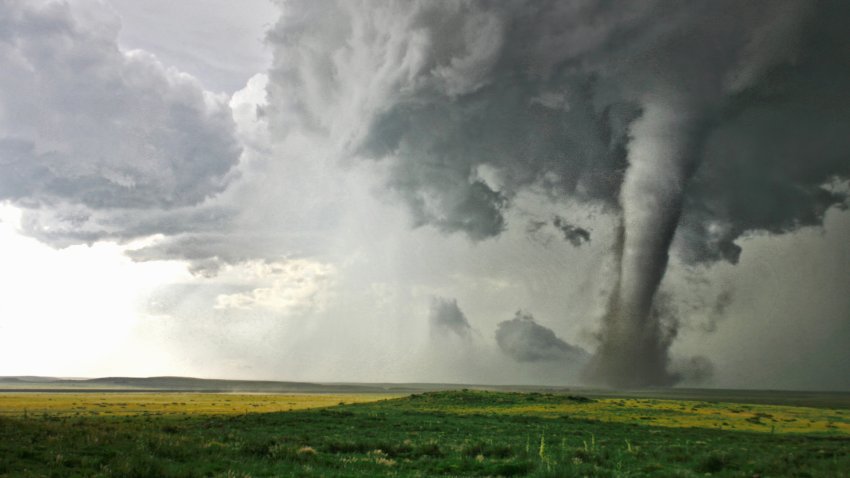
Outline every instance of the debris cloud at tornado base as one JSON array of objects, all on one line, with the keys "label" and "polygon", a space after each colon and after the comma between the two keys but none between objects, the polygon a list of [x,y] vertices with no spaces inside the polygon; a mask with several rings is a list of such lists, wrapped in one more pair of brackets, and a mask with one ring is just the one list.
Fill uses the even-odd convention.
[{"label": "debris cloud at tornado base", "polygon": [[850,35],[839,20],[850,15],[850,7],[842,1],[652,1],[623,4],[590,0],[575,2],[385,2],[283,1],[283,16],[267,38],[276,53],[268,87],[271,133],[280,139],[296,132],[318,136],[335,145],[341,159],[379,160],[387,166],[386,189],[407,204],[416,226],[428,225],[446,233],[463,233],[476,242],[498,236],[509,226],[505,216],[519,193],[530,190],[599,209],[620,219],[612,250],[618,267],[607,309],[601,321],[598,347],[586,373],[589,381],[619,387],[671,385],[681,376],[670,368],[669,349],[676,331],[667,327],[657,296],[672,250],[686,263],[737,262],[742,250],[734,241],[749,231],[781,233],[822,222],[826,209],[847,203],[846,189],[828,187],[850,177],[850,100],[844,91],[850,72],[847,56]]}]

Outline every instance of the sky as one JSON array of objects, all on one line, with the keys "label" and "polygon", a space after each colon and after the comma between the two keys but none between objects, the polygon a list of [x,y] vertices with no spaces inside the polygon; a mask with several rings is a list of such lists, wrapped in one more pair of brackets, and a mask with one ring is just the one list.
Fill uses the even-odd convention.
[{"label": "sky", "polygon": [[217,378],[341,382],[420,382],[621,387],[670,386],[850,391],[850,96],[850,35],[841,23],[850,8],[840,0],[648,1],[615,6],[605,1],[412,2],[161,0],[13,0],[0,3],[0,304],[0,374],[76,377],[178,375]]}]

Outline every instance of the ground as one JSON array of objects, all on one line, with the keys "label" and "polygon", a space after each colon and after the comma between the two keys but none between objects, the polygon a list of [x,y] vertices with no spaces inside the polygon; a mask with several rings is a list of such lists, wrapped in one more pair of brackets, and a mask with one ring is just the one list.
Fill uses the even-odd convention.
[{"label": "ground", "polygon": [[283,395],[95,393],[0,394],[0,476],[111,476],[236,477],[301,476],[509,476],[694,477],[698,476],[763,477],[850,477],[850,409],[635,398],[590,398],[571,394],[512,393],[463,390],[417,394],[404,397],[374,394],[352,395]]}]

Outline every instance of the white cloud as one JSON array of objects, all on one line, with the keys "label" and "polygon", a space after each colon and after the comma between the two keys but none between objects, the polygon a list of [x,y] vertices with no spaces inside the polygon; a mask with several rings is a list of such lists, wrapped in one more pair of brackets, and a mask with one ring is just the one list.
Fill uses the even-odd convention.
[{"label": "white cloud", "polygon": [[[60,243],[91,242],[100,238],[124,238],[156,233],[150,213],[192,207],[223,191],[231,180],[242,150],[234,135],[234,123],[226,100],[207,93],[196,79],[160,63],[156,57],[143,51],[121,51],[115,41],[121,22],[101,2],[11,1],[0,4],[3,32],[0,43],[0,133],[0,198],[27,209],[32,234],[44,241]],[[147,219],[147,227],[139,227],[140,220],[132,217],[138,212]]]},{"label": "white cloud", "polygon": [[221,281],[233,276],[264,284],[255,288],[247,292],[217,295],[215,303],[215,309],[265,309],[285,315],[298,315],[322,312],[326,306],[335,275],[335,268],[331,265],[303,259],[297,259],[272,263],[252,261],[229,267],[220,273]]},{"label": "white cloud", "polygon": [[107,0],[121,17],[122,27],[118,37],[120,47],[130,49],[144,49],[153,53],[165,63],[174,66],[203,80],[205,87],[215,91],[232,92],[243,88],[246,80],[256,73],[267,70],[271,60],[271,53],[262,45],[266,30],[277,21],[280,9],[269,0],[240,0],[237,5],[231,0]]}]

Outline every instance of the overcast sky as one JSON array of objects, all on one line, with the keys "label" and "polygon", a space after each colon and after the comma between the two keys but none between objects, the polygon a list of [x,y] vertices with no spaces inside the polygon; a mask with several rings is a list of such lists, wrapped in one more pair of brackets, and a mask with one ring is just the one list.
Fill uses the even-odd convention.
[{"label": "overcast sky", "polygon": [[850,389],[850,184],[850,35],[840,20],[850,13],[843,1],[645,1],[615,10],[608,1],[456,2],[151,0],[13,0],[0,3],[0,317],[0,375],[93,376],[185,375],[236,379],[638,386],[657,385],[792,389]]}]

